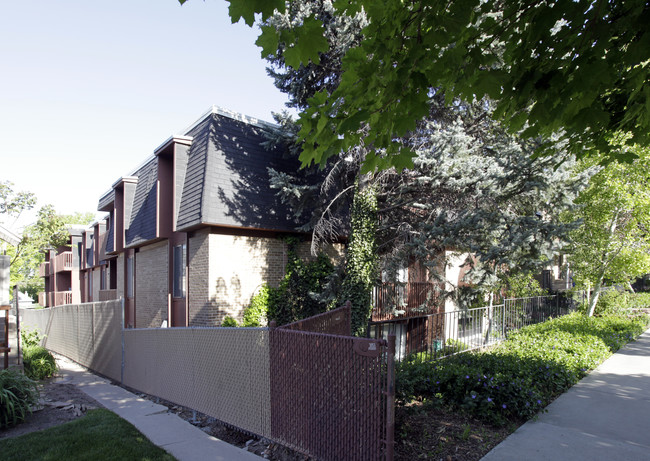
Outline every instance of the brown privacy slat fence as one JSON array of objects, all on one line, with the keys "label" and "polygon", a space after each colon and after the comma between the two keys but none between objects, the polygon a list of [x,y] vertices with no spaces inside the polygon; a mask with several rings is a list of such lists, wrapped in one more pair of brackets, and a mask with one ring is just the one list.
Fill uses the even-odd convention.
[{"label": "brown privacy slat fence", "polygon": [[317,459],[328,460],[392,460],[394,385],[393,355],[386,341],[299,330],[315,329],[327,332],[350,331],[350,307],[346,306],[286,328],[206,328],[122,329],[123,315],[121,300],[34,310],[21,310],[25,328],[36,328],[45,335],[44,346],[129,387],[199,411],[245,431],[268,438]]},{"label": "brown privacy slat fence", "polygon": [[280,328],[285,329],[301,331],[308,331],[318,333],[326,333],[336,335],[351,336],[351,304],[348,300],[344,305],[331,311],[320,314],[295,322],[281,326]]},{"label": "brown privacy slat fence", "polygon": [[382,340],[373,341],[363,338],[345,337],[277,328],[270,331],[271,373],[271,415],[272,438],[287,446],[320,459],[345,460],[382,460],[384,453],[385,403],[385,359],[386,343]]},{"label": "brown privacy slat fence", "polygon": [[272,321],[270,332],[271,420],[272,438],[284,445],[319,459],[346,460],[370,460],[393,459],[392,432],[393,405],[390,401],[395,372],[389,373],[389,364],[394,363],[394,344],[391,351],[387,341],[351,337],[351,304],[348,300],[343,307],[277,328]]}]

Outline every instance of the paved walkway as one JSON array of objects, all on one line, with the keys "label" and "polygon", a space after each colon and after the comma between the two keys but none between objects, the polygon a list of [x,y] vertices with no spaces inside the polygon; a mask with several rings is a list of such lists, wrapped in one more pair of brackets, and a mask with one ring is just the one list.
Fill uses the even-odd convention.
[{"label": "paved walkway", "polygon": [[526,423],[484,457],[482,461],[538,461],[542,460],[609,461],[617,460],[634,461],[650,461],[650,328],[636,341],[628,344],[568,391],[547,407],[548,412],[540,416],[538,420]]},{"label": "paved walkway", "polygon": [[164,449],[180,461],[210,460],[223,461],[260,461],[262,458],[211,436],[172,413],[168,413],[166,407],[138,397],[122,388],[111,384],[108,380],[98,377],[66,358],[57,355],[57,361],[62,376],[59,381],[73,384],[107,408],[132,424],[155,444]]}]

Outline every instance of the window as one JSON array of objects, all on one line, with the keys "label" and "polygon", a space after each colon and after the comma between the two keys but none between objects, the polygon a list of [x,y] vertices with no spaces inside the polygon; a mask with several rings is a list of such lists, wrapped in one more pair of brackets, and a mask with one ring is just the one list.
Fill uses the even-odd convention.
[{"label": "window", "polygon": [[186,244],[173,246],[173,298],[186,298]]},{"label": "window", "polygon": [[134,298],[134,265],[133,256],[128,256],[126,262],[126,294],[127,298]]}]

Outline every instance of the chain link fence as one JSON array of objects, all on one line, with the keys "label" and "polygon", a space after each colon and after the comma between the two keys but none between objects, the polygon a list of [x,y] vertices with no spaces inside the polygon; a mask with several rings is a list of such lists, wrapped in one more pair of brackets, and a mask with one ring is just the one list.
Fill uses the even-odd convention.
[{"label": "chain link fence", "polygon": [[316,459],[329,460],[392,460],[394,404],[394,358],[387,341],[350,337],[350,305],[280,328],[201,328],[123,329],[123,304],[118,300],[37,310],[21,311],[25,327],[38,329],[44,336],[44,346],[131,388],[201,412],[244,431],[270,439]]}]

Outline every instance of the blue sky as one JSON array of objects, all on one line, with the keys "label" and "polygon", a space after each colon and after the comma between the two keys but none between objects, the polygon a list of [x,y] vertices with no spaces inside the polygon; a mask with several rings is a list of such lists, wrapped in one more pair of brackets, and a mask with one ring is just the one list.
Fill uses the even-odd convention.
[{"label": "blue sky", "polygon": [[[23,0],[0,2],[0,180],[12,180],[16,189],[36,192],[40,206],[51,202],[59,213],[95,211],[98,199],[120,177],[128,174],[148,157],[161,143],[193,122],[214,104],[247,115],[271,121],[271,112],[284,109],[285,96],[276,89],[265,71],[266,64],[260,57],[260,49],[254,45],[258,31],[241,24],[232,25],[227,14],[227,3],[223,0],[189,0],[183,7],[175,0],[146,1],[142,0]],[[30,219],[23,219],[17,223],[6,222],[16,230]]]}]

